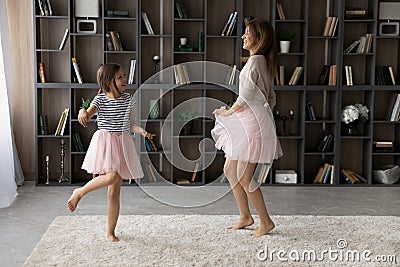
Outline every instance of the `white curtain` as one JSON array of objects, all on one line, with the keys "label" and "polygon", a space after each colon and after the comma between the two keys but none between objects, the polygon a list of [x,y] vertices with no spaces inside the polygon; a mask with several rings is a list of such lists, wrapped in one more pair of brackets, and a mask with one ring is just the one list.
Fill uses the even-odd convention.
[{"label": "white curtain", "polygon": [[10,206],[17,195],[17,183],[22,184],[24,180],[17,152],[13,138],[11,112],[12,94],[12,79],[11,74],[12,67],[10,42],[8,22],[6,0],[0,0],[0,115],[0,149],[1,153],[0,166],[0,208],[6,207]]}]

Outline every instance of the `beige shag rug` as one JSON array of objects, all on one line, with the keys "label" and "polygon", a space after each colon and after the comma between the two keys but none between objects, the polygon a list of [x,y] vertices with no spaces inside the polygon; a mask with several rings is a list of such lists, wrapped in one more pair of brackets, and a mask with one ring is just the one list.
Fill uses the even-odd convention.
[{"label": "beige shag rug", "polygon": [[[226,228],[238,220],[238,216],[219,215],[122,215],[118,221],[117,234],[121,240],[118,244],[106,241],[106,216],[63,216],[55,218],[23,266],[398,266],[400,259],[400,217],[383,216],[272,216],[277,226],[269,235],[258,238],[250,236],[259,223],[256,216],[256,223],[248,229],[235,231]],[[387,263],[394,260],[398,263]]]}]

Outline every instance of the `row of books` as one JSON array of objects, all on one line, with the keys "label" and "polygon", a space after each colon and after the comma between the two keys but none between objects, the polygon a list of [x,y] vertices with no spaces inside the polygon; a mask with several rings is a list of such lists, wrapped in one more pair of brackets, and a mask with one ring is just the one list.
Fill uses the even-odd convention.
[{"label": "row of books", "polygon": [[73,57],[72,60],[72,62],[75,73],[77,79],[79,84],[82,84],[83,83],[83,79],[81,73],[80,74],[80,69],[77,61],[75,57]]},{"label": "row of books", "polygon": [[349,65],[345,65],[345,71],[346,85],[349,86],[353,86],[354,84],[353,85],[353,80],[352,67]]},{"label": "row of books", "polygon": [[373,142],[373,146],[374,152],[379,152],[384,153],[389,152],[393,152],[395,151],[395,147],[393,143],[394,142],[389,140],[387,141],[380,141],[376,140],[374,141]]},{"label": "row of books", "polygon": [[380,85],[395,85],[396,83],[394,75],[393,68],[390,66],[376,66],[375,79],[375,84]]},{"label": "row of books", "polygon": [[[344,51],[344,53],[350,53],[355,50],[355,53],[370,53],[373,39],[373,34],[367,33],[351,43],[352,44],[348,45]],[[357,48],[356,50],[354,49]]]},{"label": "row of books", "polygon": [[226,76],[225,83],[225,84],[229,85],[233,85],[235,82],[235,80],[237,68],[236,64],[234,64],[233,67],[229,68]]},{"label": "row of books", "polygon": [[318,171],[314,179],[313,183],[317,183],[334,184],[334,167],[332,164],[324,163],[318,170]]},{"label": "row of books", "polygon": [[322,34],[323,36],[332,37],[335,35],[336,30],[338,23],[338,17],[333,17],[329,16],[327,17],[326,17],[324,29]]},{"label": "row of books", "polygon": [[41,135],[47,135],[49,134],[48,127],[48,119],[46,114],[40,114],[39,117],[39,130]]},{"label": "row of books", "polygon": [[198,169],[199,171],[200,164],[199,162],[195,162],[195,167],[194,165],[193,172],[191,178],[185,179],[187,178],[179,177],[175,178],[177,182],[178,185],[190,184],[191,182],[195,182],[196,180]]},{"label": "row of books", "polygon": [[53,11],[52,7],[51,2],[50,0],[38,0],[38,4],[41,16],[51,16],[53,15]]},{"label": "row of books", "polygon": [[318,152],[325,152],[330,151],[332,150],[332,146],[334,137],[332,134],[328,133],[326,135],[325,133],[319,144],[316,150]]},{"label": "row of books", "polygon": [[69,112],[70,108],[68,107],[64,109],[63,113],[62,113],[55,132],[55,136],[63,136],[67,121],[67,119]]},{"label": "row of books", "polygon": [[177,12],[178,15],[180,19],[184,19],[188,18],[188,17],[187,13],[186,8],[182,0],[175,0],[175,5]]},{"label": "row of books", "polygon": [[392,97],[392,102],[389,106],[390,109],[389,110],[387,118],[390,121],[399,121],[400,119],[400,93],[399,93]]},{"label": "row of books", "polygon": [[[297,85],[302,75],[303,71],[303,67],[301,66],[297,66],[294,70],[289,81],[288,85]],[[277,72],[277,77],[275,77],[275,81],[276,85],[285,85],[285,66],[279,64]]]},{"label": "row of books", "polygon": [[106,34],[106,38],[107,46],[108,51],[123,51],[122,41],[121,40],[120,35],[118,31],[108,31],[110,32]]},{"label": "row of books", "polygon": [[281,2],[277,2],[276,5],[278,16],[280,20],[285,20],[286,18],[285,19],[285,14],[283,8],[283,6]]},{"label": "row of books", "polygon": [[150,22],[150,21],[148,17],[146,12],[142,12],[141,15],[146,29],[148,34],[150,35],[154,35],[155,34]]},{"label": "row of books", "polygon": [[144,139],[144,143],[146,151],[149,152],[157,152],[158,150],[157,145],[156,147],[154,140],[152,139],[150,139],[146,137]]},{"label": "row of books", "polygon": [[347,169],[342,169],[340,172],[340,177],[343,178],[344,181],[349,184],[359,184],[361,183],[366,184],[368,183],[367,180],[357,173],[351,170]]},{"label": "row of books", "polygon": [[85,148],[84,148],[82,140],[79,132],[75,132],[72,134],[72,138],[75,151],[80,152],[85,152]]},{"label": "row of books", "polygon": [[173,66],[174,70],[175,82],[180,85],[185,84],[189,84],[190,82],[190,80],[187,67],[186,64],[178,64]]},{"label": "row of books", "polygon": [[336,84],[337,71],[337,67],[334,63],[333,65],[323,65],[320,75],[317,82],[317,85],[324,85],[335,86]]},{"label": "row of books", "polygon": [[313,106],[312,107],[312,103],[311,101],[307,101],[306,104],[306,120],[311,121],[315,121],[316,119],[316,118]]},{"label": "row of books", "polygon": [[135,71],[136,63],[136,59],[131,59],[130,61],[130,65],[128,79],[128,84],[132,84],[134,83]]},{"label": "row of books", "polygon": [[234,31],[234,29],[236,25],[238,16],[238,12],[237,11],[233,11],[235,12],[230,13],[228,20],[225,25],[222,31],[221,35],[224,36],[232,36]]}]

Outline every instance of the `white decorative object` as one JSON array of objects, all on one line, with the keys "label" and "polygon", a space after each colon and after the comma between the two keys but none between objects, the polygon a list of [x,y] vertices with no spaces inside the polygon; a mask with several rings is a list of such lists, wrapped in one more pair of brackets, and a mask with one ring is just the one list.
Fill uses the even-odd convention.
[{"label": "white decorative object", "polygon": [[87,19],[78,19],[77,22],[77,33],[95,34],[97,30],[97,21],[89,18],[98,18],[99,16],[99,1],[97,0],[75,0],[75,17],[80,17],[85,18]]},{"label": "white decorative object", "polygon": [[280,52],[283,53],[289,53],[290,46],[290,42],[292,41],[280,41]]},{"label": "white decorative object", "polygon": [[[385,22],[380,22],[379,27],[379,35],[384,36],[398,36],[399,34],[399,29],[400,11],[400,3],[396,2],[381,2],[379,6],[379,19],[382,20],[388,20]],[[397,19],[397,22],[392,21]]]},{"label": "white decorative object", "polygon": [[377,170],[373,170],[373,176],[374,180],[380,183],[385,184],[393,184],[397,182],[399,180],[400,176],[400,167],[396,165],[389,165]]},{"label": "white decorative object", "polygon": [[297,173],[293,170],[276,170],[275,173],[275,183],[291,183],[296,184],[297,182]]}]

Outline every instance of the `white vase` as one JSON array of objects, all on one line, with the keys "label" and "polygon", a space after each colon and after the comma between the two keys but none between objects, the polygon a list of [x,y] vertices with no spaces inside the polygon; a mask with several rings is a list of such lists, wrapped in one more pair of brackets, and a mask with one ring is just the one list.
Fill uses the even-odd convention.
[{"label": "white vase", "polygon": [[159,115],[159,103],[157,99],[155,100],[150,100],[149,107],[150,108],[149,111],[149,115],[150,119],[158,119]]},{"label": "white vase", "polygon": [[281,53],[289,53],[290,43],[290,41],[280,41],[280,47]]}]

